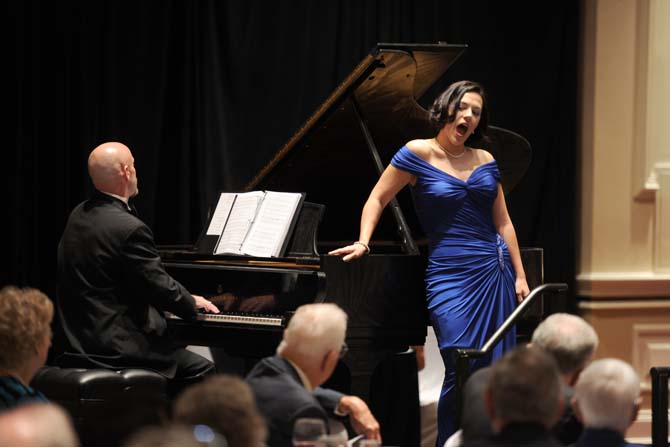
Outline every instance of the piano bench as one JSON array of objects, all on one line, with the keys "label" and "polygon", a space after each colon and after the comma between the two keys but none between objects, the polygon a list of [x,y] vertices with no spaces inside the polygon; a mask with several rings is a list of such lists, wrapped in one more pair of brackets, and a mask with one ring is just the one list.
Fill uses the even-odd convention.
[{"label": "piano bench", "polygon": [[128,436],[141,426],[162,423],[169,417],[169,402],[166,391],[168,381],[158,373],[148,370],[133,368],[119,370],[70,368],[62,368],[54,366],[44,366],[37,373],[31,382],[32,387],[40,391],[51,401],[61,405],[70,413],[81,442],[82,447],[95,446],[118,446]]}]

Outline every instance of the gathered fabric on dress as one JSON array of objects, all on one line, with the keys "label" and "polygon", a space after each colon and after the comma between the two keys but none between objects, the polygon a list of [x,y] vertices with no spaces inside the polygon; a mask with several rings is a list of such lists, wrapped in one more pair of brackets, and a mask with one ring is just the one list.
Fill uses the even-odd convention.
[{"label": "gathered fabric on dress", "polygon": [[[454,400],[455,370],[452,354],[456,348],[481,348],[486,341],[512,312],[516,306],[515,275],[506,243],[494,226],[492,208],[498,194],[499,170],[495,160],[477,166],[465,182],[422,159],[404,145],[391,160],[392,166],[415,175],[416,183],[411,189],[418,217],[429,242],[429,256],[425,279],[427,306],[445,366],[445,377],[438,406],[438,445],[442,446],[448,437],[456,431],[455,422],[456,409]],[[478,359],[470,365],[473,371],[489,364],[515,345],[516,335],[512,329],[487,357]]]}]

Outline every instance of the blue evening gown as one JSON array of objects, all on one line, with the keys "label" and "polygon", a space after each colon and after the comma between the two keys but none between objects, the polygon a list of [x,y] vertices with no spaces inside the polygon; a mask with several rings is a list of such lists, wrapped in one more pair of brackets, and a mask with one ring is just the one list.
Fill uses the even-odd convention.
[{"label": "blue evening gown", "polygon": [[[515,274],[506,244],[493,225],[492,207],[498,193],[499,171],[495,159],[477,167],[465,182],[428,163],[404,146],[394,156],[391,162],[393,166],[416,176],[416,183],[412,191],[418,218],[429,241],[429,256],[425,279],[427,306],[445,366],[445,377],[438,406],[438,446],[443,446],[447,438],[456,430],[454,416],[456,411],[453,393],[455,382],[455,371],[451,352],[456,348],[480,348],[516,307]],[[471,366],[473,371],[489,364],[515,345],[515,332],[511,331],[495,348],[489,357],[476,360]]]}]

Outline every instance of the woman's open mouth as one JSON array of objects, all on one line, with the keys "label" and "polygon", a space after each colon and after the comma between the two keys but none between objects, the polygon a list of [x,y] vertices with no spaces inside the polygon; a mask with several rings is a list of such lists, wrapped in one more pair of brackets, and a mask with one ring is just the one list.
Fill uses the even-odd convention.
[{"label": "woman's open mouth", "polygon": [[463,136],[467,133],[468,127],[466,124],[460,124],[456,127],[456,131],[458,135],[458,136],[462,137]]}]

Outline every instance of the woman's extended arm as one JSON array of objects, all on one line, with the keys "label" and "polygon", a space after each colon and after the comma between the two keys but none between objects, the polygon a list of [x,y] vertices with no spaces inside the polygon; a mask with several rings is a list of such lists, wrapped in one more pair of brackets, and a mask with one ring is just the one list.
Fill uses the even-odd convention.
[{"label": "woman's extended arm", "polygon": [[521,302],[529,293],[525,272],[521,260],[520,251],[514,227],[508,213],[503,192],[502,187],[499,183],[498,188],[498,195],[493,206],[493,218],[494,224],[498,232],[503,238],[508,248],[511,258],[511,262],[516,274],[515,290],[518,301]]},{"label": "woman's extended arm", "polygon": [[361,257],[367,253],[370,239],[378,222],[383,210],[396,194],[406,185],[414,181],[414,175],[397,168],[390,164],[385,170],[373,189],[363,208],[361,219],[359,237],[358,242],[329,252],[330,255],[343,255],[343,261],[347,262]]}]

